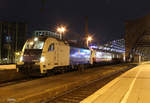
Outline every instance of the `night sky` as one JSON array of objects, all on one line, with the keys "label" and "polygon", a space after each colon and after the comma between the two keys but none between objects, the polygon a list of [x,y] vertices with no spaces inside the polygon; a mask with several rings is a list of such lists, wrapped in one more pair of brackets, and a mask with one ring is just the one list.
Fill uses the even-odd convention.
[{"label": "night sky", "polygon": [[44,6],[42,6],[42,0],[0,0],[0,20],[3,21],[3,20],[8,21],[24,21],[28,23],[29,28],[29,32],[40,29],[48,29],[52,31],[55,31],[57,26],[61,24],[66,25],[68,30],[66,34],[67,35],[73,37],[77,37],[84,34],[85,18],[85,16],[88,16],[89,28],[89,33],[93,34],[94,35],[94,39],[101,43],[112,40],[116,39],[123,38],[125,33],[124,21],[129,20],[135,19],[141,17],[150,13],[150,0],[45,0],[45,1],[44,9],[40,9]]}]

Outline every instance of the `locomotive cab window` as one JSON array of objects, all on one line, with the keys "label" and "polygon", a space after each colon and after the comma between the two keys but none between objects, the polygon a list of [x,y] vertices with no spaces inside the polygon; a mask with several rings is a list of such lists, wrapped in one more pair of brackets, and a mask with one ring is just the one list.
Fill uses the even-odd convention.
[{"label": "locomotive cab window", "polygon": [[48,51],[54,51],[54,43],[50,44],[50,45],[48,49]]},{"label": "locomotive cab window", "polygon": [[42,49],[44,45],[44,41],[36,41],[36,42],[31,40],[29,41],[27,41],[25,49]]}]

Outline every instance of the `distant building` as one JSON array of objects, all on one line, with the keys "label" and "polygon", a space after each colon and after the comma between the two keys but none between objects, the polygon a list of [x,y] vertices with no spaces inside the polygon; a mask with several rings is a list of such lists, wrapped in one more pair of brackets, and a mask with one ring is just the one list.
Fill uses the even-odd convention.
[{"label": "distant building", "polygon": [[35,31],[34,32],[34,36],[40,36],[40,35],[53,37],[58,38],[60,38],[60,34],[58,34],[54,32],[52,32],[48,30],[37,30]]},{"label": "distant building", "polygon": [[104,44],[104,47],[108,47],[111,48],[112,51],[120,52],[124,53],[125,51],[125,40],[123,39],[117,39],[119,40],[114,40],[106,44]]},{"label": "distant building", "polygon": [[25,41],[26,40],[27,26],[25,23],[17,22],[0,22],[0,59],[2,64],[3,62],[10,63],[14,63],[16,59],[15,60],[16,56],[16,52],[21,51]]},{"label": "distant building", "polygon": [[125,53],[125,40],[124,39],[120,39],[118,40],[114,40],[103,45],[99,45],[101,46],[95,44],[96,45],[91,44],[93,45],[90,45],[90,48],[100,49],[101,50],[113,52],[118,53]]}]

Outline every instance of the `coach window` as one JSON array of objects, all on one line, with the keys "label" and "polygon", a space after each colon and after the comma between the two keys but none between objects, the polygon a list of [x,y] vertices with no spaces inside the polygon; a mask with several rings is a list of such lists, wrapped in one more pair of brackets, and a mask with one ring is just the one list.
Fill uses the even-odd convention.
[{"label": "coach window", "polygon": [[54,51],[54,43],[53,43],[49,46],[48,51]]}]

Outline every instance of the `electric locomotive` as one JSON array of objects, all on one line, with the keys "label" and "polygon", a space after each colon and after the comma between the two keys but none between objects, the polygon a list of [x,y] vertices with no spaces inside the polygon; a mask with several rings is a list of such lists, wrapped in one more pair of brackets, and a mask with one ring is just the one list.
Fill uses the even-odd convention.
[{"label": "electric locomotive", "polygon": [[31,73],[29,74],[36,73],[43,74],[47,73],[48,70],[51,70],[55,68],[63,68],[68,67],[68,69],[71,67],[77,67],[81,65],[92,64],[97,62],[107,61],[105,62],[111,61],[113,57],[111,53],[106,53],[96,50],[91,49],[84,47],[73,46],[66,41],[62,40],[52,37],[43,36],[39,36],[37,37],[33,37],[27,40],[23,47],[21,55],[20,60],[17,64],[18,71],[22,72]]},{"label": "electric locomotive", "polygon": [[21,55],[20,60],[17,64],[17,67],[19,71],[23,72],[27,72],[27,71],[31,73],[36,72],[38,72],[42,74],[45,73],[47,73],[47,71],[52,69],[56,67],[64,67],[77,65],[82,64],[92,64],[92,60],[93,60],[91,56],[92,52],[87,48],[83,48],[71,47],[67,41],[64,41],[56,38],[43,36],[38,36],[40,37],[33,37],[27,40],[22,50],[22,54]]}]

